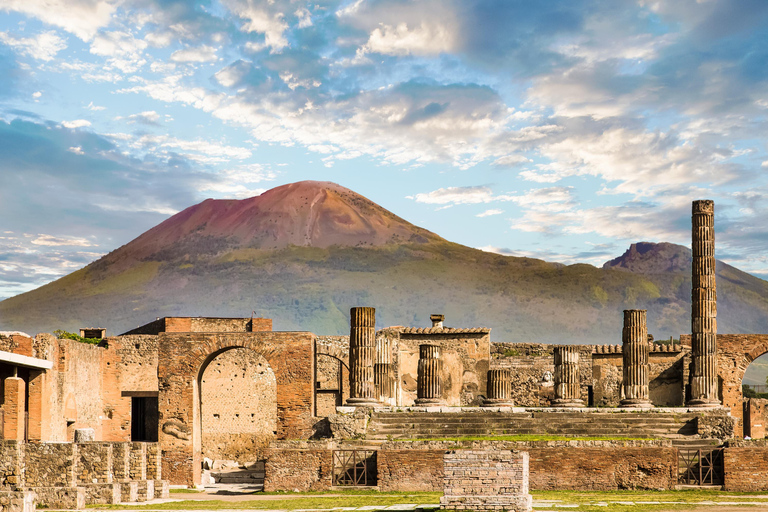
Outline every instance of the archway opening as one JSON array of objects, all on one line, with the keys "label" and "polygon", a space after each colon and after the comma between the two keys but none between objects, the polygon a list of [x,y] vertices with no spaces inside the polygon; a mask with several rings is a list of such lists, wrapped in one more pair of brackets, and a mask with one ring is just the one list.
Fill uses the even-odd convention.
[{"label": "archway opening", "polygon": [[332,355],[322,353],[318,353],[316,360],[316,415],[319,417],[325,417],[336,413],[336,407],[342,405],[349,396],[348,388],[349,370],[346,364],[340,359]]},{"label": "archway opening", "polygon": [[768,352],[751,361],[745,372],[742,381],[743,407],[743,428],[744,436],[756,439],[765,438],[768,427]]},{"label": "archway opening", "polygon": [[210,465],[220,468],[248,467],[264,459],[266,449],[270,441],[275,438],[277,427],[277,388],[275,374],[264,357],[250,349],[236,347],[216,353],[201,369],[199,381],[200,399],[200,452],[203,460],[208,459]]}]

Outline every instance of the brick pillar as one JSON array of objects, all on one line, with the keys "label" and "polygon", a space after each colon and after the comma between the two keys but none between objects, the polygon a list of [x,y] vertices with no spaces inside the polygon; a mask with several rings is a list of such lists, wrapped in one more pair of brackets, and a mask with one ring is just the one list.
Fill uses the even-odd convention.
[{"label": "brick pillar", "polygon": [[435,345],[424,344],[419,346],[420,357],[418,363],[417,388],[417,398],[414,405],[421,406],[445,405],[442,397],[442,381],[441,377],[442,367],[441,351],[439,346]]},{"label": "brick pillar", "polygon": [[4,380],[4,423],[3,428],[4,440],[14,440],[20,442],[25,442],[25,408],[26,386],[23,379],[16,377],[9,377]]},{"label": "brick pillar", "polygon": [[510,370],[506,369],[492,369],[487,372],[487,396],[482,405],[484,407],[501,407],[503,406],[510,407],[514,405],[512,398],[512,379]]},{"label": "brick pillar", "polygon": [[376,354],[375,323],[375,308],[367,307],[357,307],[350,310],[351,323],[349,364],[350,372],[350,396],[347,401],[348,406],[374,406],[379,404],[375,398],[374,365]]},{"label": "brick pillar", "polygon": [[690,379],[691,397],[687,405],[691,407],[716,407],[721,405],[718,396],[716,322],[717,311],[716,307],[714,202],[710,200],[699,200],[692,203],[692,328],[691,345],[692,369]]},{"label": "brick pillar", "polygon": [[583,407],[584,403],[580,396],[579,350],[577,346],[567,345],[563,345],[554,347],[554,358],[555,370],[554,374],[555,394],[555,398],[551,404],[555,407]]},{"label": "brick pillar", "polygon": [[27,437],[29,441],[44,441],[50,439],[51,420],[49,403],[50,403],[50,391],[46,385],[48,377],[45,371],[30,370],[29,374],[28,395],[28,402],[27,407],[29,415]]},{"label": "brick pillar", "polygon": [[620,406],[627,408],[652,407],[649,394],[649,355],[650,349],[648,341],[646,318],[646,310],[624,310],[624,324],[622,333],[623,375],[623,381],[622,386],[625,398],[621,401]]},{"label": "brick pillar", "polygon": [[376,393],[375,398],[382,403],[386,403],[395,397],[395,387],[394,370],[391,361],[391,348],[389,338],[382,336],[376,340],[376,361],[374,365],[374,381]]}]

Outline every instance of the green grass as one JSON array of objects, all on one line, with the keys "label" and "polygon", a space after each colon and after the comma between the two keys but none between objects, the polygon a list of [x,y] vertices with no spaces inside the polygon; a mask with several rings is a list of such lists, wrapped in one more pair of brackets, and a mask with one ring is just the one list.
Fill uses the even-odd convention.
[{"label": "green grass", "polygon": [[179,493],[200,493],[204,492],[204,491],[196,489],[182,488],[174,488],[170,489],[170,494]]},{"label": "green grass", "polygon": [[[398,504],[438,504],[441,493],[387,493],[365,492],[359,495],[343,492],[329,492],[325,493],[310,493],[306,496],[301,493],[285,493],[286,499],[274,499],[239,501],[207,500],[189,500],[152,505],[135,506],[115,505],[89,505],[88,508],[115,510],[210,510],[237,509],[248,510],[271,509],[326,509],[341,507],[382,506],[382,508]],[[292,498],[286,498],[290,495],[297,496]]]},{"label": "green grass", "polygon": [[394,439],[393,441],[413,442],[420,441],[442,441],[453,442],[476,441],[502,441],[521,442],[544,441],[648,441],[652,438],[632,437],[604,436],[587,437],[582,436],[546,435],[522,434],[517,435],[468,436],[423,438],[415,439]]}]

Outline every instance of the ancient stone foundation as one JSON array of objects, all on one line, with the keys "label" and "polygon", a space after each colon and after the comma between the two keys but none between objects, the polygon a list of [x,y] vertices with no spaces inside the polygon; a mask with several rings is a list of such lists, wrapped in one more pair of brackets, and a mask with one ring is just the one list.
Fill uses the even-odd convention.
[{"label": "ancient stone foundation", "polygon": [[622,334],[623,374],[623,381],[622,386],[625,398],[620,402],[620,407],[652,407],[649,389],[649,358],[650,348],[647,335],[646,310],[624,310],[624,324]]},{"label": "ancient stone foundation", "polygon": [[555,370],[554,374],[555,392],[555,398],[551,404],[556,407],[583,407],[584,403],[580,396],[579,355],[579,347],[571,345],[562,345],[554,348],[554,356]]},{"label": "ancient stone foundation", "polygon": [[440,509],[463,510],[502,510],[520,512],[532,511],[532,501],[528,486],[529,461],[528,453],[511,450],[452,450],[446,452],[443,457],[444,475],[444,495],[440,500]]},{"label": "ancient stone foundation", "polygon": [[512,379],[511,372],[506,369],[492,369],[487,372],[487,397],[482,404],[485,407],[513,406],[512,393]]},{"label": "ancient stone foundation", "polygon": [[421,406],[437,406],[446,404],[442,398],[442,368],[441,351],[439,346],[425,344],[419,346],[419,352],[420,356],[418,364],[417,387],[417,398],[414,405]]},{"label": "ancient stone foundation", "polygon": [[688,407],[719,407],[717,369],[717,332],[715,236],[714,227],[714,202],[710,200],[693,201],[692,208],[692,326],[691,347],[692,367],[690,379],[691,394]]},{"label": "ancient stone foundation", "polygon": [[372,406],[377,405],[374,374],[374,363],[376,355],[375,316],[375,308],[367,307],[357,307],[350,310],[351,325],[350,330],[350,350],[349,357],[350,379],[350,396],[346,404],[358,406]]}]

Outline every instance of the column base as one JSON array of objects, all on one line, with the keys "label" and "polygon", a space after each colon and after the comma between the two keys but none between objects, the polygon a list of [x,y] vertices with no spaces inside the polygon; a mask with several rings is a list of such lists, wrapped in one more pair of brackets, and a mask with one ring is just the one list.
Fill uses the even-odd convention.
[{"label": "column base", "polygon": [[653,408],[654,406],[650,400],[644,399],[625,399],[620,401],[619,408]]},{"label": "column base", "polygon": [[439,398],[417,398],[414,403],[415,406],[443,406],[447,404],[443,399]]},{"label": "column base", "polygon": [[378,401],[372,398],[349,398],[345,401],[347,406],[362,407],[375,407],[381,405]]},{"label": "column base", "polygon": [[562,407],[569,408],[567,407],[576,408],[581,408],[585,407],[584,401],[580,399],[557,399],[552,401],[551,406],[554,407]]},{"label": "column base", "polygon": [[686,406],[692,408],[715,408],[723,406],[719,400],[705,399],[693,399],[686,403]]},{"label": "column base", "polygon": [[481,406],[482,407],[514,407],[514,402],[510,399],[493,399],[485,398]]}]

